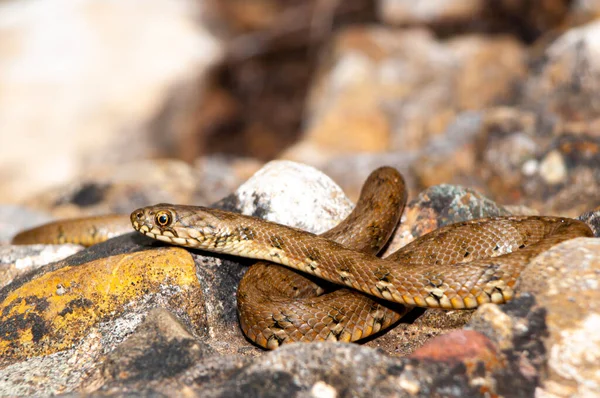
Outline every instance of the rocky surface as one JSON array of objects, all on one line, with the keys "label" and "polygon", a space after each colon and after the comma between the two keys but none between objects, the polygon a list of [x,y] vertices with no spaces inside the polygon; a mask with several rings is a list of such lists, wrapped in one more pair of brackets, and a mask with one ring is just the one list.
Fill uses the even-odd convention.
[{"label": "rocky surface", "polygon": [[600,338],[597,332],[600,322],[600,241],[596,238],[578,238],[558,245],[539,256],[533,261],[521,277],[521,289],[535,295],[539,304],[547,310],[546,321],[549,335],[545,342],[548,353],[548,376],[542,384],[541,391],[547,395],[594,396],[600,389]]},{"label": "rocky surface", "polygon": [[[405,151],[418,149],[435,137],[443,133],[459,112],[466,109],[480,109],[510,95],[512,83],[525,73],[523,46],[509,38],[494,38],[486,40],[476,37],[464,37],[442,42],[425,30],[412,30],[408,31],[361,27],[341,32],[334,43],[334,48],[319,74],[309,99],[306,131],[302,141],[288,150],[284,156],[294,160],[320,165],[333,156],[359,152],[376,152],[401,149]],[[498,63],[492,53],[504,52],[503,63]],[[477,78],[487,79],[485,84]],[[473,69],[481,70],[476,75]]]},{"label": "rocky surface", "polygon": [[[239,328],[236,311],[236,287],[250,261],[172,248],[134,233],[116,238],[29,273],[0,290],[0,356],[0,395],[46,394],[64,392],[71,395],[188,394],[207,396],[259,396],[289,393],[298,396],[380,395],[427,396],[434,394],[457,396],[484,396],[489,393],[510,396],[531,396],[535,390],[556,394],[561,391],[592,391],[594,387],[586,372],[594,370],[591,357],[582,362],[582,352],[593,353],[595,340],[577,338],[594,325],[594,285],[599,278],[592,265],[598,257],[595,238],[583,247],[574,240],[570,251],[568,242],[543,255],[553,259],[555,252],[581,253],[580,265],[555,271],[543,258],[538,262],[543,269],[523,278],[523,296],[504,306],[487,305],[476,311],[413,310],[390,331],[370,339],[362,345],[325,343],[291,344],[268,354],[246,341]],[[217,205],[320,232],[332,227],[351,210],[351,203],[331,180],[311,167],[281,160],[269,164]],[[473,217],[508,214],[508,210],[471,190],[448,185],[432,187],[410,202],[393,245],[401,245],[437,227]],[[574,320],[566,330],[562,325],[561,307]],[[539,271],[544,273],[544,285],[533,285]],[[567,291],[583,292],[564,301]],[[574,283],[563,286],[569,271]],[[317,203],[316,211],[306,211]]]},{"label": "rocky surface", "polygon": [[[135,395],[253,396],[464,396],[545,397],[594,396],[598,388],[598,243],[592,238],[566,242],[541,255],[523,275],[518,298],[504,306],[485,305],[476,311],[411,310],[393,329],[357,345],[320,343],[288,346],[267,353],[249,343],[240,332],[235,307],[236,287],[250,261],[171,248],[131,234],[88,249],[66,245],[14,247],[6,244],[17,231],[56,218],[117,212],[159,202],[214,205],[319,232],[325,231],[348,214],[357,195],[364,179],[374,168],[389,164],[404,173],[412,200],[386,254],[429,231],[452,222],[489,215],[544,214],[580,217],[600,236],[600,141],[598,115],[600,5],[593,1],[379,0],[324,1],[146,2],[141,9],[135,0],[113,2],[52,0],[48,3],[13,0],[0,4],[0,136],[4,144],[0,150],[0,233],[0,387],[0,395],[130,396]],[[343,188],[306,165],[284,161],[262,165],[272,159],[294,159],[319,168]]]}]

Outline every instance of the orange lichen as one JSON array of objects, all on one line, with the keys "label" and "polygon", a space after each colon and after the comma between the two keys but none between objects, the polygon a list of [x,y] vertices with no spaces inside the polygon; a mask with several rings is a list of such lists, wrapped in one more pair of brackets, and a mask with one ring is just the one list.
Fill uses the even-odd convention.
[{"label": "orange lichen", "polygon": [[[154,293],[159,293],[164,286],[178,287],[173,294],[202,299],[201,290],[196,275],[194,262],[189,252],[179,248],[162,248],[158,249],[118,255],[96,260],[76,266],[67,265],[57,270],[45,273],[11,291],[0,304],[0,357],[15,359],[48,354],[68,348],[78,342],[97,322],[117,318],[127,308]],[[197,318],[202,306],[195,302],[185,308],[193,321]]]}]

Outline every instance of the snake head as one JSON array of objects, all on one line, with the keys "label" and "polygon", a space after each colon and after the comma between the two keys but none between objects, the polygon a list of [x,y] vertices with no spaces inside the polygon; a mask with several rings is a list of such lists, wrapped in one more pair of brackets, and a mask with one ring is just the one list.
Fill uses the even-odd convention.
[{"label": "snake head", "polygon": [[163,203],[138,209],[131,213],[130,220],[135,230],[154,239],[182,246],[201,248],[208,247],[213,239],[229,234],[228,225],[217,210],[196,206],[175,205]]},{"label": "snake head", "polygon": [[130,218],[133,228],[138,231],[155,239],[157,235],[177,236],[177,233],[173,227],[177,219],[177,213],[172,209],[173,205],[167,204],[160,204],[137,209],[131,213]]}]

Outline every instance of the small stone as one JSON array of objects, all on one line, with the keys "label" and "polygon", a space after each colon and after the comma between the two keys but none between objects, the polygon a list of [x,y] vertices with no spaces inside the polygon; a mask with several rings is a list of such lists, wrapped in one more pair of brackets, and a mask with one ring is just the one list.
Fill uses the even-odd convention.
[{"label": "small stone", "polygon": [[567,171],[565,163],[562,155],[557,151],[552,151],[546,155],[542,161],[541,161],[539,169],[540,175],[547,183],[552,185],[564,182],[567,177]]},{"label": "small stone", "polygon": [[525,176],[530,177],[536,174],[539,168],[539,164],[537,160],[533,159],[527,160],[529,161],[524,162],[522,168],[522,172]]},{"label": "small stone", "polygon": [[336,389],[332,386],[322,381],[318,381],[318,382],[314,384],[310,392],[312,397],[317,398],[336,398],[338,395]]},{"label": "small stone", "polygon": [[339,186],[323,173],[309,166],[288,161],[273,161],[268,163],[237,189],[235,193],[220,203],[239,210],[244,214],[257,216],[268,220],[295,227],[315,233],[321,233],[336,225],[349,214],[353,206]]},{"label": "small stone", "polygon": [[500,367],[501,362],[498,351],[490,339],[478,332],[470,330],[457,330],[437,337],[431,340],[411,354],[410,358],[422,359],[431,361],[451,363],[462,362],[467,366],[473,366],[478,361],[483,362],[488,369],[492,370]]}]

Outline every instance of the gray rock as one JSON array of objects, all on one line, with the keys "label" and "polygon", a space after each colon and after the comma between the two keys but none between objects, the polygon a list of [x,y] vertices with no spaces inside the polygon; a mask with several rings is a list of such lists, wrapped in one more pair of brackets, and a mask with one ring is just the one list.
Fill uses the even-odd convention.
[{"label": "gray rock", "polygon": [[600,237],[600,210],[594,210],[596,211],[587,212],[579,216],[578,219],[585,222],[591,228],[595,235],[593,236]]},{"label": "gray rock", "polygon": [[548,353],[548,376],[543,382],[540,393],[549,396],[593,396],[600,391],[600,335],[597,331],[600,327],[600,240],[593,238],[578,238],[563,243],[540,255],[523,271],[520,280],[520,291],[534,294],[538,303],[545,309],[549,335],[545,342]]},{"label": "gray rock", "polygon": [[55,245],[43,245],[27,245],[19,246],[15,245],[7,246],[0,246],[0,288],[10,283],[14,278],[39,268],[43,266],[63,259],[82,250],[83,246],[71,244]]}]

